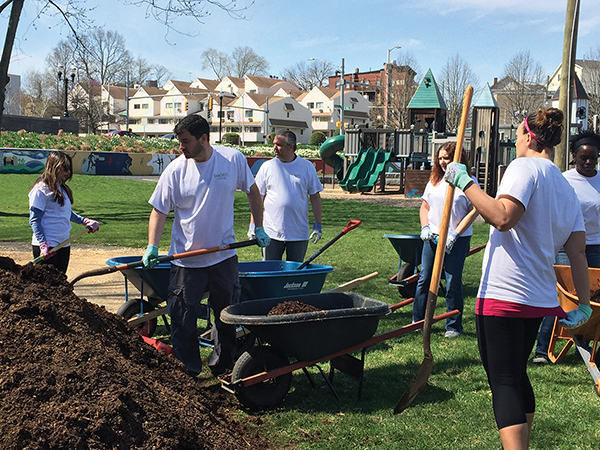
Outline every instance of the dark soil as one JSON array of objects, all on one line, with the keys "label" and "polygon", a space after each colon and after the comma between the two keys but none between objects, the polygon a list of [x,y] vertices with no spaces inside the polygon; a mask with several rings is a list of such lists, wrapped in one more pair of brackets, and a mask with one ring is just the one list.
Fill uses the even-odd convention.
[{"label": "dark soil", "polygon": [[596,290],[591,291],[590,296],[590,301],[597,302],[595,303],[600,303],[600,289]]},{"label": "dark soil", "polygon": [[273,316],[300,313],[315,311],[319,311],[320,309],[310,305],[297,301],[284,301],[286,302],[279,303],[268,312],[267,316]]},{"label": "dark soil", "polygon": [[65,276],[49,265],[19,266],[10,258],[0,257],[0,430],[0,448],[4,450],[19,449],[161,449],[267,449],[271,445],[256,436],[250,436],[243,426],[231,418],[236,405],[232,398],[211,381],[208,386],[192,379],[179,361],[156,351],[128,326],[123,319],[75,295]]}]

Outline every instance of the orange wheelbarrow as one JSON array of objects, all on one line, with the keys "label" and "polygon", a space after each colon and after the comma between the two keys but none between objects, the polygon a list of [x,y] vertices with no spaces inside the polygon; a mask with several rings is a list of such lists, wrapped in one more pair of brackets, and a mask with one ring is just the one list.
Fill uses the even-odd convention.
[{"label": "orange wheelbarrow", "polygon": [[[568,330],[562,327],[556,317],[549,345],[548,356],[553,363],[559,363],[574,343],[594,381],[596,391],[600,396],[600,372],[596,363],[596,356],[598,349],[598,342],[600,338],[600,303],[591,300],[590,305],[593,311],[590,320],[579,328]],[[559,303],[566,312],[578,308],[578,300],[572,278],[570,266],[555,265],[554,269],[557,277],[557,288]],[[600,268],[589,268],[590,288],[592,292],[600,289]],[[556,345],[560,339],[568,341],[556,355]],[[583,341],[590,341],[591,349],[590,353]]]}]

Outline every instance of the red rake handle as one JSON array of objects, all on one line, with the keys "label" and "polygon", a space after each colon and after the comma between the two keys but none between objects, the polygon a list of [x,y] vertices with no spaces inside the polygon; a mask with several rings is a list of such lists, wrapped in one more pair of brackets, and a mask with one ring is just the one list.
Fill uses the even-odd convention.
[{"label": "red rake handle", "polygon": [[349,231],[358,227],[362,222],[359,220],[354,219],[349,221],[345,228],[336,236],[328,242],[320,249],[314,254],[299,266],[296,270],[300,270],[304,268],[310,264],[313,260]]}]

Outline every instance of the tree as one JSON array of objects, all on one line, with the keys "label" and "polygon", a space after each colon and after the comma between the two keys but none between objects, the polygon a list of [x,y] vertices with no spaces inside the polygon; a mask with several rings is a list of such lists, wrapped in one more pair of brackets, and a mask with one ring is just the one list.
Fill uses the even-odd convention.
[{"label": "tree", "polygon": [[333,75],[334,71],[331,65],[323,61],[314,60],[309,63],[302,61],[284,69],[281,73],[280,78],[292,81],[302,90],[309,91],[315,86],[320,87],[328,85],[329,77]]},{"label": "tree", "polygon": [[236,77],[241,78],[247,75],[266,76],[269,65],[266,59],[256,54],[253,49],[247,46],[238,46],[232,51],[230,62],[230,74]]},{"label": "tree", "polygon": [[56,82],[56,77],[48,72],[30,71],[23,76],[23,91],[21,97],[21,106],[22,114],[27,116],[48,117],[59,115],[59,109],[53,95]]},{"label": "tree", "polygon": [[[186,18],[190,17],[201,23],[211,12],[211,8],[218,8],[228,13],[231,17],[239,19],[244,18],[244,12],[253,4],[253,0],[230,1],[221,3],[213,0],[138,0],[131,2],[123,0],[124,3],[144,8],[145,13],[153,17],[165,26],[167,33],[171,30],[181,32],[175,26],[176,19],[182,17]],[[5,42],[0,63],[0,127],[2,117],[6,86],[8,82],[8,69],[23,5],[25,0],[6,0],[0,6],[0,14],[10,5],[11,10]],[[57,15],[62,18],[77,39],[79,29],[83,29],[83,25],[90,26],[86,13],[94,8],[94,6],[87,6],[86,2],[81,0],[66,0],[63,8],[54,0],[30,0],[39,2],[41,14],[52,15]],[[244,3],[248,6],[238,6],[238,3]]]},{"label": "tree", "polygon": [[440,78],[440,86],[447,108],[447,130],[455,130],[459,127],[465,90],[467,86],[472,86],[476,93],[479,89],[479,79],[466,61],[462,59],[460,55],[458,53],[449,57],[442,71]]},{"label": "tree", "polygon": [[499,86],[500,91],[497,99],[499,106],[507,114],[502,118],[507,123],[512,123],[516,125],[522,122],[527,114],[536,110],[545,104],[546,98],[546,90],[544,72],[541,64],[534,60],[529,51],[523,51],[516,54],[505,66],[503,76]]},{"label": "tree", "polygon": [[202,54],[202,68],[205,69],[210,68],[215,74],[216,78],[220,80],[229,74],[228,55],[213,48],[205,50]]}]

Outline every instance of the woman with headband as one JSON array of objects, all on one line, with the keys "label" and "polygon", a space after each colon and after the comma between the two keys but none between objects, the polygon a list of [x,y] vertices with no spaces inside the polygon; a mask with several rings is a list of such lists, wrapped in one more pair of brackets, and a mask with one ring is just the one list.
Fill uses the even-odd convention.
[{"label": "woman with headband", "polygon": [[[502,179],[495,198],[490,197],[476,185],[462,165],[451,162],[446,171],[445,180],[461,189],[486,221],[491,224],[489,240],[485,250],[476,308],[476,325],[479,351],[492,393],[494,414],[504,449],[528,449],[535,408],[534,392],[527,374],[527,362],[536,340],[538,330],[544,316],[558,316],[564,328],[576,328],[586,322],[591,315],[589,281],[585,248],[585,227],[580,205],[576,193],[552,161],[554,148],[561,140],[563,112],[549,107],[528,115],[518,129],[516,144],[517,157],[508,167]],[[562,246],[571,261],[573,279],[580,302],[578,309],[565,313],[559,305],[553,263]]]},{"label": "woman with headband", "polygon": [[[589,267],[600,268],[600,174],[596,168],[600,150],[600,136],[590,131],[585,131],[571,137],[570,142],[570,148],[573,159],[574,168],[563,173],[563,175],[575,190],[581,204],[582,211],[585,225],[586,239],[585,251]],[[554,317],[547,317],[543,320],[538,337],[533,362],[537,364],[549,363],[548,350],[554,322]],[[570,265],[569,258],[562,249],[557,255],[556,264],[563,265]]]}]

